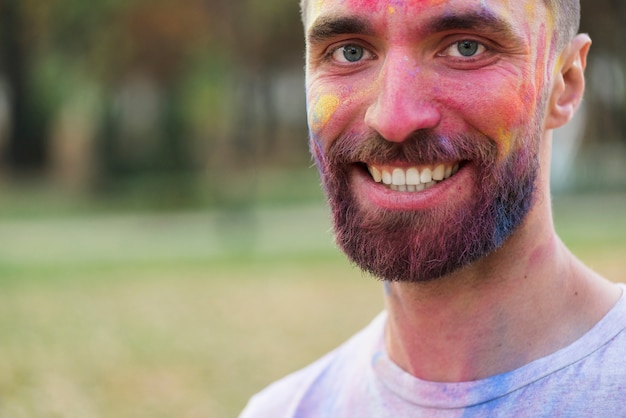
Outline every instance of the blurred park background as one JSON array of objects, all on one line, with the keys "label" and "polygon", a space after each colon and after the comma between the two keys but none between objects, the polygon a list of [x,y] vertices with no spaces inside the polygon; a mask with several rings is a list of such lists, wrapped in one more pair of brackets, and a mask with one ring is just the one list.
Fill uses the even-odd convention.
[{"label": "blurred park background", "polygon": [[[0,418],[48,417],[235,417],[250,395],[273,380],[309,362],[347,338],[383,307],[377,283],[350,267],[335,250],[317,174],[308,155],[303,82],[303,43],[297,0],[44,0],[0,0],[0,385]],[[553,167],[554,204],[557,227],[565,242],[588,264],[614,281],[626,281],[626,51],[626,3],[620,0],[583,0],[583,29],[595,39],[587,71],[588,90],[582,110],[572,125],[556,133]]]}]

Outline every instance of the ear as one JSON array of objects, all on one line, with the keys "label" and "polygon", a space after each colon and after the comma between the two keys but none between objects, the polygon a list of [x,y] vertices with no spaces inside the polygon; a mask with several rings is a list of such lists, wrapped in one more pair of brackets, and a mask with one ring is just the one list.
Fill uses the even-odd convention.
[{"label": "ear", "polygon": [[578,34],[562,52],[560,58],[555,65],[560,66],[553,80],[547,112],[546,123],[546,129],[554,129],[564,125],[572,118],[582,99],[585,88],[584,72],[586,65],[588,52],[591,45],[591,39],[586,34]]}]

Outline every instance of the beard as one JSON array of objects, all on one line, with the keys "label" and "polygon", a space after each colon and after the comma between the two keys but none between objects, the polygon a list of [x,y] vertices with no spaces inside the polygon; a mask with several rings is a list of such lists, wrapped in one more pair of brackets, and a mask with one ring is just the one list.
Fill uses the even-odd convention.
[{"label": "beard", "polygon": [[[318,142],[311,140],[311,150],[319,170],[332,212],[336,242],[349,259],[364,271],[386,281],[423,282],[438,279],[469,265],[498,249],[521,224],[532,206],[539,163],[538,156],[540,129],[535,123],[524,138],[518,138],[519,147],[502,160],[498,161],[498,148],[495,142],[482,134],[443,136],[427,130],[418,132],[401,143],[389,142],[377,135],[346,135],[338,138],[325,153]],[[462,165],[472,164],[476,174],[470,201],[448,202],[441,206],[418,211],[394,210],[360,204],[351,183],[354,168],[365,169],[364,161],[370,164],[391,165],[404,163],[410,165],[433,165],[447,161],[463,161]]]}]

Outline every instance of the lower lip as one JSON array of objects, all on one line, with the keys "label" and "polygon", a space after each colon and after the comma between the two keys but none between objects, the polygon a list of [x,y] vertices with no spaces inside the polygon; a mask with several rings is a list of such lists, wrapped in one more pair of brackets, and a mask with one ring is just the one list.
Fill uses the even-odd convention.
[{"label": "lower lip", "polygon": [[420,192],[400,192],[389,189],[387,185],[375,182],[365,170],[355,167],[353,171],[353,185],[359,200],[375,207],[392,210],[406,210],[417,211],[439,206],[448,202],[462,200],[473,191],[472,174],[476,169],[470,164],[464,164],[457,173],[448,179],[440,182],[428,189]]}]

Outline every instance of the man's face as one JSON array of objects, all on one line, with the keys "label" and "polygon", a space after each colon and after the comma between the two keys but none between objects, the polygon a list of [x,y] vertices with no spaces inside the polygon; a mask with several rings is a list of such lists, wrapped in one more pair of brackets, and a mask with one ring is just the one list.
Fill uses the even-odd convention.
[{"label": "man's face", "polygon": [[312,153],[316,160],[332,209],[338,244],[357,265],[385,280],[423,281],[438,278],[476,261],[497,248],[520,225],[532,205],[549,80],[556,56],[551,17],[540,0],[309,0],[306,13],[307,59],[307,99]]}]

